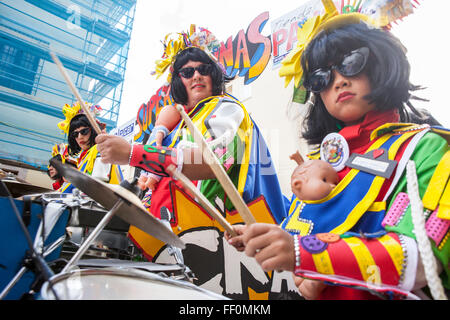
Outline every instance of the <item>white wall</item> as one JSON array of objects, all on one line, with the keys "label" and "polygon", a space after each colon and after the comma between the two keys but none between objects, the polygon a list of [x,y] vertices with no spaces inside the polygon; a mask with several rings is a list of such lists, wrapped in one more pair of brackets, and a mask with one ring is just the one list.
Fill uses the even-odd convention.
[{"label": "white wall", "polygon": [[305,143],[300,141],[299,137],[302,105],[291,102],[293,94],[293,82],[286,89],[284,86],[284,78],[280,78],[278,74],[278,69],[272,71],[272,64],[270,61],[262,75],[249,85],[244,85],[244,77],[237,77],[231,84],[232,89],[230,93],[242,102],[260,129],[267,143],[278,174],[283,193],[287,196],[291,196],[290,183],[290,177],[292,172],[296,165],[294,161],[290,160],[288,157],[298,149],[303,156],[307,153],[307,148]]}]

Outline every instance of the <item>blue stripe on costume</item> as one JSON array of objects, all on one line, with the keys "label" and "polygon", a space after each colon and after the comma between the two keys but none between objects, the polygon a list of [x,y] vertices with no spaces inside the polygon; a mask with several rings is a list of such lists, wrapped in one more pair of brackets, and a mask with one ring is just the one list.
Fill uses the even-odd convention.
[{"label": "blue stripe on costume", "polygon": [[283,196],[269,150],[263,137],[254,121],[253,124],[253,137],[249,168],[243,194],[243,198],[246,204],[262,195],[264,196],[273,216],[278,224],[287,216],[286,203],[287,199]]},{"label": "blue stripe on costume", "polygon": [[[289,217],[282,223],[282,228],[287,229],[293,233],[300,231],[295,230],[289,227],[300,226],[302,222],[310,225],[309,232],[315,234],[329,232],[334,229],[343,224],[352,211],[364,198],[368,193],[376,176],[360,170],[353,179],[348,184],[345,188],[331,198],[322,202],[309,203],[305,201],[300,213],[297,207],[302,201],[297,201],[298,205],[289,212]],[[371,233],[377,232],[383,229],[380,224],[384,217],[385,211],[383,210],[378,212],[365,211],[360,213],[362,215],[349,231]],[[402,135],[394,135],[382,144],[382,148],[389,150],[393,143]],[[295,194],[291,201],[293,205],[296,199]],[[293,224],[289,221],[299,222]]]}]

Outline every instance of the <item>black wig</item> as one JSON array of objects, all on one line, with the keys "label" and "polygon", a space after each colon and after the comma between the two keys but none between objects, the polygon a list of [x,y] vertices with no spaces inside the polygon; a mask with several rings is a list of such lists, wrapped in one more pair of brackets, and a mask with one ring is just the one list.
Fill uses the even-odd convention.
[{"label": "black wig", "polygon": [[[57,171],[56,175],[52,177],[51,178],[49,168],[47,171],[47,175],[53,180],[58,180],[62,178],[62,175]],[[49,166],[51,166],[53,167],[51,163],[51,159],[52,161],[53,159],[61,162],[62,160],[62,156],[59,154],[58,154],[54,156],[49,160]]]},{"label": "black wig", "polygon": [[[364,72],[368,77],[371,87],[371,93],[364,98],[375,105],[376,110],[385,110],[398,109],[401,116],[401,121],[408,121],[407,114],[404,107],[405,103],[410,106],[409,101],[411,97],[410,91],[421,89],[421,87],[413,85],[409,82],[410,72],[410,65],[406,56],[406,50],[399,40],[386,31],[370,27],[363,23],[346,25],[336,29],[321,31],[309,44],[302,56],[301,62],[305,76],[319,68],[326,67],[331,64],[339,64],[345,55],[354,50],[363,47],[369,48],[370,54]],[[305,119],[302,135],[310,144],[319,144],[328,133],[338,131],[344,124],[330,115],[327,111],[319,94],[316,94],[315,106],[311,107]],[[418,112],[412,107],[413,111]]]},{"label": "black wig", "polygon": [[89,127],[91,130],[89,142],[91,146],[95,145],[95,139],[97,135],[95,131],[92,127],[86,115],[82,114],[78,114],[71,120],[69,130],[68,138],[69,154],[71,155],[75,155],[77,154],[82,150],[76,141],[76,139],[72,136],[72,132],[77,129],[81,127]]},{"label": "black wig", "polygon": [[171,94],[175,102],[182,105],[186,105],[188,101],[187,93],[183,83],[178,72],[184,65],[190,61],[201,62],[212,66],[211,76],[212,82],[212,95],[219,95],[225,92],[225,84],[233,79],[225,74],[217,63],[212,60],[203,50],[195,47],[190,47],[177,54],[173,68],[171,84]]}]

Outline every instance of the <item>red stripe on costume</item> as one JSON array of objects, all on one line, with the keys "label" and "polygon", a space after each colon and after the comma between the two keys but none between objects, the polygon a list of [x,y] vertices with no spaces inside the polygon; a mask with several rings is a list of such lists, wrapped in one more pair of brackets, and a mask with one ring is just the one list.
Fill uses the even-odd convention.
[{"label": "red stripe on costume", "polygon": [[334,243],[330,243],[328,247],[328,253],[332,262],[334,270],[336,275],[341,275],[355,279],[359,280],[363,280],[363,278],[357,261],[352,250],[346,242],[342,240],[340,240]]},{"label": "red stripe on costume", "polygon": [[[392,259],[387,250],[383,245],[378,239],[362,239],[362,240],[371,253],[376,265],[378,266],[380,273],[381,282],[384,284],[393,285],[398,285],[400,278],[395,265]],[[388,234],[394,239],[397,240],[396,238],[392,237],[392,234]]]}]

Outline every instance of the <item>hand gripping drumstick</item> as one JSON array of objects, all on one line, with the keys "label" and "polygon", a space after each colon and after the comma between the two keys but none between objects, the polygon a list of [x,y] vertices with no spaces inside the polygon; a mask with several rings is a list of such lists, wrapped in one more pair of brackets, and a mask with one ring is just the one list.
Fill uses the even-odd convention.
[{"label": "hand gripping drumstick", "polygon": [[209,147],[203,136],[180,105],[176,105],[177,109],[185,122],[187,126],[193,135],[195,143],[202,149],[203,158],[213,172],[226,193],[246,224],[251,224],[256,222],[252,214],[222,166],[211,149]]},{"label": "hand gripping drumstick", "polygon": [[182,183],[184,187],[190,191],[196,197],[198,201],[204,208],[223,228],[233,237],[237,235],[231,225],[222,215],[208,200],[197,188],[185,175],[177,171],[174,165],[170,165],[167,170],[171,175]]},{"label": "hand gripping drumstick", "polygon": [[[76,98],[77,99],[89,122],[97,134],[102,134],[101,130],[98,124],[95,120],[91,113],[84,103],[79,92],[71,80],[68,74],[60,60],[53,52],[50,52],[50,55],[60,71],[69,87]],[[121,176],[117,166],[113,168],[115,168],[117,178],[121,183]]]}]

